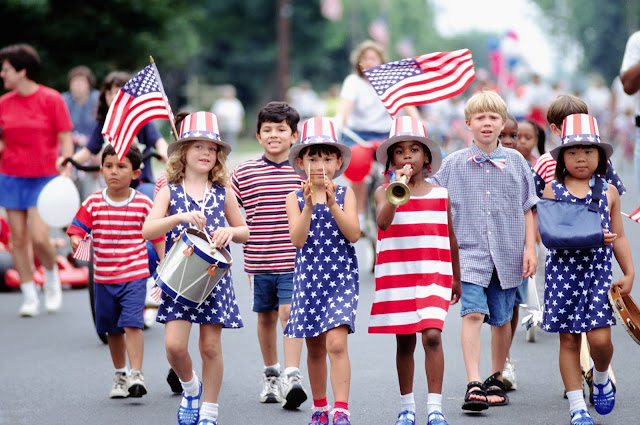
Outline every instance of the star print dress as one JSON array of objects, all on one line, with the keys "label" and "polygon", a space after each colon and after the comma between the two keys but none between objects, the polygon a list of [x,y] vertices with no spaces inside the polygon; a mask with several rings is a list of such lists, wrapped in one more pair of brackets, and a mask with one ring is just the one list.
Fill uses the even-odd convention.
[{"label": "star print dress", "polygon": [[[612,282],[612,246],[598,248],[577,250],[548,250],[545,265],[545,284],[543,320],[542,328],[549,332],[562,332],[577,333],[586,332],[596,328],[614,325],[615,321],[611,307],[608,300],[607,293]],[[577,198],[570,194],[564,185],[553,180],[552,187],[556,199],[571,202],[589,203],[591,199],[591,192],[584,198]],[[603,195],[599,205],[603,228],[610,229],[610,218],[607,197]],[[607,189],[606,181],[602,188]]]},{"label": "star print dress", "polygon": [[[288,337],[299,338],[316,337],[328,330],[347,324],[350,333],[355,332],[355,321],[359,292],[358,267],[354,246],[344,237],[331,213],[325,204],[316,204],[313,209],[309,233],[304,247],[296,251],[293,294],[289,319],[283,334]],[[337,185],[336,202],[343,209],[346,187]],[[300,189],[296,193],[300,210],[304,208],[304,198]]]},{"label": "star print dress", "polygon": [[[197,308],[187,306],[176,301],[164,292],[158,307],[157,321],[163,323],[174,320],[186,320],[193,323],[204,324],[221,324],[226,328],[242,328],[243,324],[240,314],[232,282],[231,269],[220,280],[214,289],[204,302]],[[204,201],[205,205],[204,213],[207,218],[207,232],[214,231],[217,227],[225,225],[224,205],[225,199],[225,187],[214,184]],[[170,215],[202,209],[202,201],[196,201],[187,194],[181,185],[170,184]],[[181,223],[166,234],[166,244],[165,253],[169,252],[174,243],[174,238],[178,236],[188,225]]]}]

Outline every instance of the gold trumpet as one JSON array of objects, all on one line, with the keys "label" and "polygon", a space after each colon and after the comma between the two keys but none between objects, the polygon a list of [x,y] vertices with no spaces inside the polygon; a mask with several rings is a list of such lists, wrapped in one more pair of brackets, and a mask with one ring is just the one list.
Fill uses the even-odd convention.
[{"label": "gold trumpet", "polygon": [[[410,195],[410,190],[407,184],[409,179],[406,175],[402,175],[394,182],[388,185],[385,192],[385,195],[388,201],[395,206],[399,206],[404,204],[409,201]],[[405,164],[403,168],[406,169],[411,169],[411,164]]]}]

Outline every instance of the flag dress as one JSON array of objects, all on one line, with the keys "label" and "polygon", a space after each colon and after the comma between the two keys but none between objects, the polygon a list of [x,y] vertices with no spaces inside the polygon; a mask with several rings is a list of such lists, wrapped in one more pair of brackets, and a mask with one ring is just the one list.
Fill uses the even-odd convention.
[{"label": "flag dress", "polygon": [[[178,302],[163,291],[158,308],[157,321],[163,323],[173,320],[185,320],[192,323],[205,324],[221,324],[226,328],[242,328],[243,324],[240,314],[232,282],[231,268],[228,272],[222,277],[206,300],[197,308],[187,306]],[[201,211],[204,201],[204,213],[207,219],[207,232],[213,232],[217,227],[225,225],[224,207],[225,203],[225,188],[220,185],[214,184],[203,201],[196,201],[185,192],[182,185],[169,184],[170,196],[170,215],[196,210]],[[169,252],[174,243],[174,238],[180,235],[185,228],[191,226],[180,223],[165,235],[166,244],[165,253]]]},{"label": "flag dress", "polygon": [[[548,250],[545,265],[545,284],[543,321],[542,326],[545,331],[577,333],[586,332],[596,328],[616,325],[607,294],[612,282],[612,247],[609,245],[601,248],[574,250]],[[553,181],[552,188],[556,199],[569,202],[588,203],[592,200],[590,191],[585,198],[577,198],[570,194],[563,184]],[[603,229],[610,229],[610,218],[607,197],[603,194],[599,207]],[[603,193],[608,184],[603,181]]]},{"label": "flag dress", "polygon": [[427,329],[443,329],[444,321],[448,311],[452,293],[452,281],[453,277],[447,212],[448,192],[446,188],[435,186],[425,196],[411,196],[408,202],[398,207],[390,227],[386,230],[379,229],[376,251],[375,280],[375,290],[368,329],[371,333],[412,334]]},{"label": "flag dress", "polygon": [[[355,332],[355,322],[359,293],[358,265],[354,246],[344,237],[326,204],[316,204],[313,209],[308,237],[303,248],[296,251],[293,292],[289,319],[283,334],[288,337],[301,338],[315,337],[329,330],[347,324],[350,333]],[[346,191],[346,186],[336,186],[336,202],[343,210]],[[298,189],[296,194],[300,211],[304,208],[305,203],[302,190]]]}]

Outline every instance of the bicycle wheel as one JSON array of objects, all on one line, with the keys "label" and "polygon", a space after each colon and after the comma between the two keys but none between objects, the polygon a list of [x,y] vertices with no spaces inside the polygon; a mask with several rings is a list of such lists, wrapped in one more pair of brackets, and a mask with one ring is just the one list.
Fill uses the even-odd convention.
[{"label": "bicycle wheel", "polygon": [[[89,279],[88,284],[90,304],[91,312],[94,325],[94,329],[96,324],[95,311],[95,291],[94,284],[95,286],[93,275],[93,246],[91,249],[91,258],[89,264]],[[107,333],[98,333],[98,337],[104,344],[108,344]]]}]

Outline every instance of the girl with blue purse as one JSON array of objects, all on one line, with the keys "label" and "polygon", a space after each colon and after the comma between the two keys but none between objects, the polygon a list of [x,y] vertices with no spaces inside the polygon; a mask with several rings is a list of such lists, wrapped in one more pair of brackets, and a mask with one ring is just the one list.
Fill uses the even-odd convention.
[{"label": "girl with blue purse", "polygon": [[[580,362],[581,332],[586,333],[594,364],[593,373],[593,394],[595,411],[602,415],[610,414],[615,404],[615,389],[608,375],[608,369],[613,353],[610,328],[615,322],[607,294],[612,285],[618,286],[622,294],[628,294],[633,286],[634,272],[630,248],[624,232],[620,210],[620,198],[617,189],[603,179],[614,147],[600,140],[596,119],[588,114],[574,114],[566,117],[563,124],[562,144],[549,152],[557,162],[554,181],[545,187],[543,198],[558,200],[552,208],[547,208],[543,199],[538,207],[540,231],[543,241],[548,249],[545,268],[545,303],[542,328],[547,331],[560,333],[559,367],[570,404],[571,425],[591,425],[595,424],[587,409],[583,396]],[[543,222],[543,211],[561,215],[560,207],[576,206],[581,204],[596,209],[602,233],[597,225],[591,243],[586,236],[589,227],[574,218],[572,223],[556,223],[553,228],[547,229]],[[612,284],[612,255],[614,254],[624,276]],[[564,240],[558,240],[561,234],[569,235]],[[550,235],[556,239],[554,244],[549,243]],[[553,233],[548,236],[545,243],[545,233]]]}]

